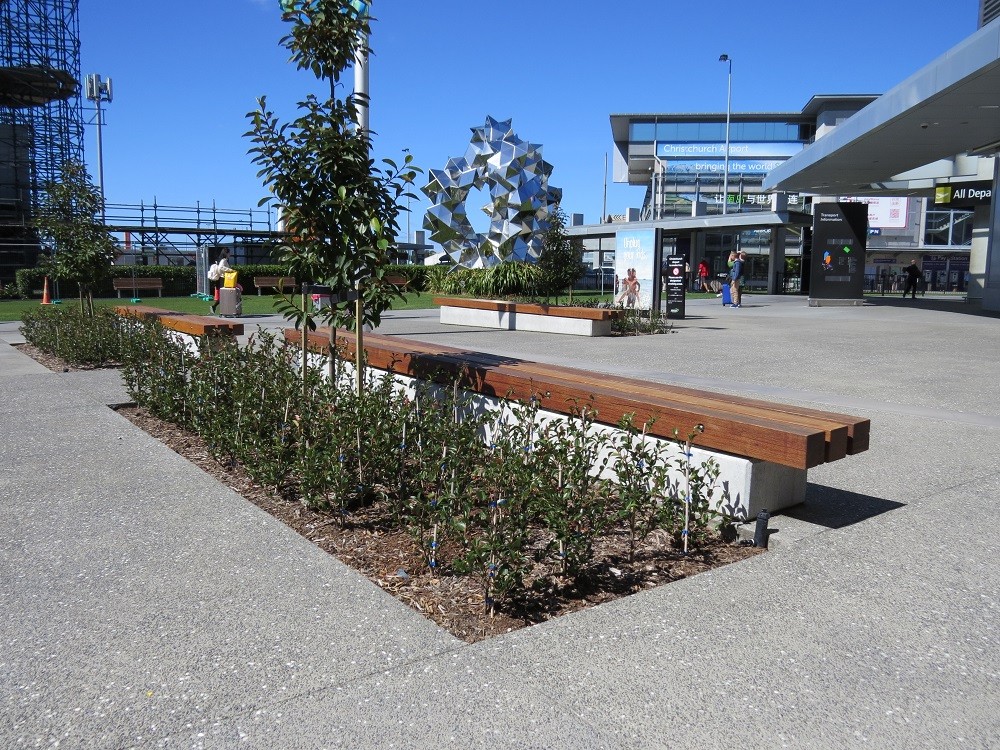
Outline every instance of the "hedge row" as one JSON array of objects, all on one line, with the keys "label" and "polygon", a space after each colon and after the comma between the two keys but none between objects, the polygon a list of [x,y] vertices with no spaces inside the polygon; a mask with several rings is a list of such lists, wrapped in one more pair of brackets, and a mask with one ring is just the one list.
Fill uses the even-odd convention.
[{"label": "hedge row", "polygon": [[[160,277],[164,282],[163,296],[187,296],[197,292],[196,268],[192,266],[173,266],[118,265],[111,267],[109,277],[95,289],[95,297],[116,297],[111,278],[131,278],[134,274],[136,278]],[[285,269],[278,264],[245,264],[233,266],[239,274],[239,282],[247,294],[257,293],[252,279],[256,276],[287,276]],[[23,299],[39,298],[42,294],[44,275],[38,268],[21,269],[16,272],[17,295]],[[394,265],[389,267],[388,273],[406,276],[410,280],[409,289],[416,291],[423,291],[426,278],[426,269],[422,266]],[[63,296],[69,297],[77,295],[77,285],[73,282],[63,282],[64,286],[60,291]],[[268,295],[274,291],[267,289]]]}]

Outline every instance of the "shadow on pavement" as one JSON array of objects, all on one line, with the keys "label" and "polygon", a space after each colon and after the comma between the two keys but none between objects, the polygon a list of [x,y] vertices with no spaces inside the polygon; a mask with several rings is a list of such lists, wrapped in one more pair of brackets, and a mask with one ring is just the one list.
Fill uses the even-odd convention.
[{"label": "shadow on pavement", "polygon": [[961,297],[947,298],[923,298],[919,296],[915,299],[908,298],[904,299],[897,294],[896,296],[879,296],[865,295],[865,301],[868,305],[929,310],[992,318],[1000,318],[1000,312],[989,310],[983,310],[978,303],[967,303]]},{"label": "shadow on pavement", "polygon": [[898,502],[815,484],[810,482],[807,486],[805,503],[781,511],[782,515],[833,529],[842,528],[906,506]]}]

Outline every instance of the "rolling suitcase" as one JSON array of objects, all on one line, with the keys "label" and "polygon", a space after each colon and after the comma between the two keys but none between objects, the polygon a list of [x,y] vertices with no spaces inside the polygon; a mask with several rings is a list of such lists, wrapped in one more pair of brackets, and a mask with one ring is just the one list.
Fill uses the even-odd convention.
[{"label": "rolling suitcase", "polygon": [[219,290],[220,294],[219,304],[217,309],[217,313],[222,316],[242,316],[242,291],[238,288],[223,288]]},{"label": "rolling suitcase", "polygon": [[722,304],[725,306],[732,304],[731,289],[730,285],[728,283],[724,283],[721,288],[722,296]]}]

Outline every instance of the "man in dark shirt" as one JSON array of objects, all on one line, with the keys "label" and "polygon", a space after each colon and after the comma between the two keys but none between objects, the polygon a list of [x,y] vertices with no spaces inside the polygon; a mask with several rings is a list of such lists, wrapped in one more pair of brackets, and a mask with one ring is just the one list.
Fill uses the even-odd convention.
[{"label": "man in dark shirt", "polygon": [[905,285],[903,293],[904,300],[908,292],[911,293],[911,298],[915,299],[919,279],[922,277],[921,271],[916,264],[916,260],[914,258],[909,265],[904,270],[906,277]]}]

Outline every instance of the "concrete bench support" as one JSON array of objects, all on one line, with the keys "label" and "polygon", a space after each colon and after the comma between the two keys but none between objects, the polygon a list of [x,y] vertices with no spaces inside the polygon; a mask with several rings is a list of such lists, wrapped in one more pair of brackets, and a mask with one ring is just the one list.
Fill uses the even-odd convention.
[{"label": "concrete bench support", "polygon": [[614,310],[594,308],[566,307],[487,300],[452,298],[436,298],[434,302],[440,304],[440,319],[442,324],[490,328],[505,330],[519,330],[585,336],[609,336],[612,332],[612,322],[619,313]]}]

